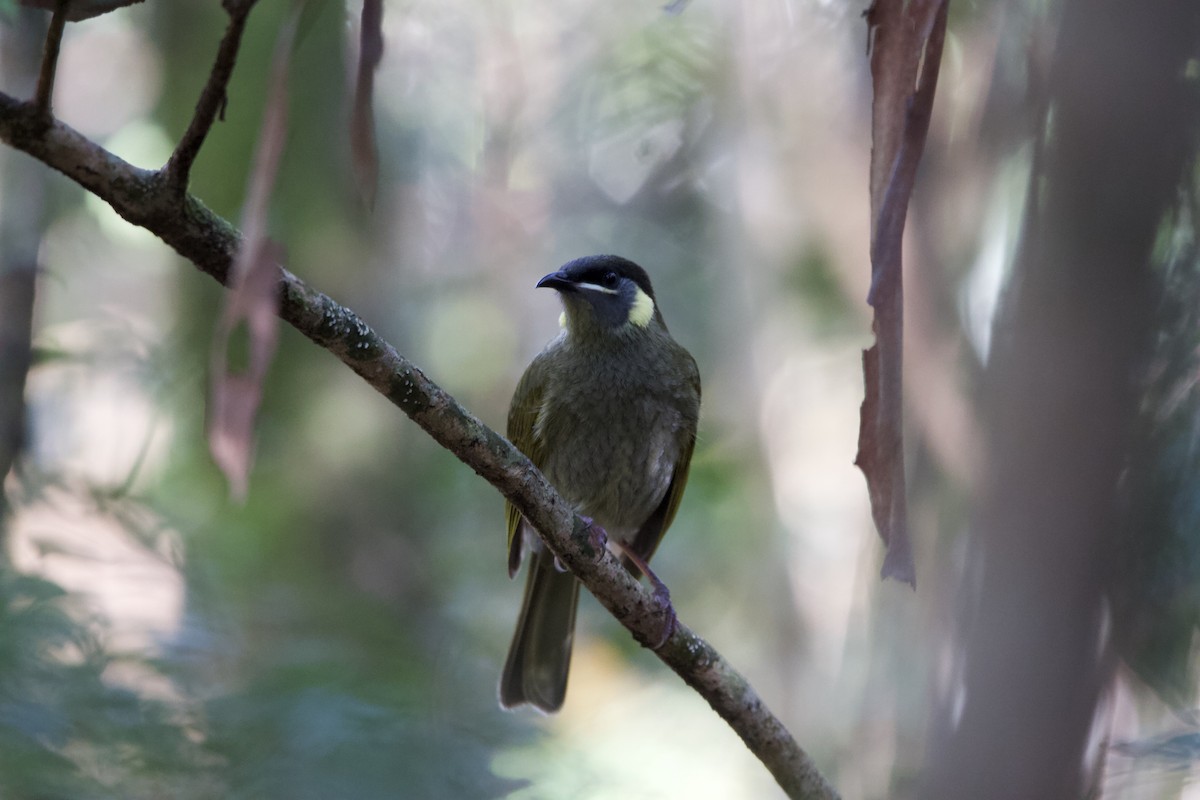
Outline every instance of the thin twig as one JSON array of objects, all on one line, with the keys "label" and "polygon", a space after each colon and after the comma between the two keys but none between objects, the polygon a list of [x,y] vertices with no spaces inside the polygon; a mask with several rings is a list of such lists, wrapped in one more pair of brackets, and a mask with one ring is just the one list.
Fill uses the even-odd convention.
[{"label": "thin twig", "polygon": [[50,117],[53,89],[62,38],[67,20],[67,13],[70,0],[57,0],[46,37],[34,100],[34,104],[42,117]]},{"label": "thin twig", "polygon": [[223,120],[227,97],[226,90],[235,65],[248,15],[256,0],[244,0],[240,2],[228,2],[224,4],[230,16],[229,24],[220,44],[214,64],[197,104],[192,120],[164,168],[167,185],[178,195],[186,192],[191,168],[215,119],[220,115]]},{"label": "thin twig", "polygon": [[[281,318],[334,355],[410,417],[436,441],[499,490],[533,524],[556,555],[639,642],[652,644],[660,637],[668,606],[631,576],[611,551],[594,548],[588,526],[523,454],[506,439],[482,423],[376,333],[360,317],[282,268],[279,277]],[[157,173],[133,167],[59,121],[37,127],[34,108],[0,93],[0,139],[64,174],[113,207],[123,218],[152,232],[203,271],[225,284],[242,238],[239,232],[188,193],[180,197],[157,179]],[[789,797],[828,800],[839,797],[806,754],[745,680],[716,650],[681,623],[655,654],[706,700],[766,766]]]}]

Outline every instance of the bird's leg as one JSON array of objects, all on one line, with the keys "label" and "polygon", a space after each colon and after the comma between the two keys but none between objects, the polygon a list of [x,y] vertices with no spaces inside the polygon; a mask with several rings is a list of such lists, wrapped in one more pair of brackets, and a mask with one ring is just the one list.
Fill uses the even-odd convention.
[{"label": "bird's leg", "polygon": [[677,616],[672,604],[669,590],[665,583],[657,576],[644,559],[634,552],[632,548],[620,542],[614,542],[624,557],[638,569],[650,582],[654,588],[653,592],[656,598],[666,608],[666,618],[662,632],[658,641],[650,647],[656,651],[663,647],[677,626]]},{"label": "bird's leg", "polygon": [[[653,587],[654,596],[666,609],[666,618],[662,632],[657,642],[649,646],[657,651],[665,644],[677,626],[677,616],[672,604],[668,587],[652,570],[645,559],[634,552],[632,548],[617,540],[611,540],[612,545],[649,580]],[[587,524],[590,544],[601,554],[610,541],[606,531],[590,517],[580,514],[580,518]]]}]

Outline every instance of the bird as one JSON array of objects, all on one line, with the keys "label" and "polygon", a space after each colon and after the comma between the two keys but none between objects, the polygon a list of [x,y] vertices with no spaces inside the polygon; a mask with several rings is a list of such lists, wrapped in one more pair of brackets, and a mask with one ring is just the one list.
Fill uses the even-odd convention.
[{"label": "bird", "polygon": [[[675,517],[686,486],[700,412],[700,374],[693,356],[669,334],[647,272],[635,262],[616,255],[594,255],[573,260],[537,281],[536,287],[556,290],[563,305],[559,332],[530,363],[515,388],[508,415],[507,435],[612,548],[623,555],[626,568],[641,570],[664,595],[667,589],[646,565]],[[500,705],[507,710],[528,704],[548,715],[560,709],[565,699],[580,583],[560,565],[516,507],[506,503],[509,578],[515,577],[527,550],[531,560],[522,605],[499,685]]]}]

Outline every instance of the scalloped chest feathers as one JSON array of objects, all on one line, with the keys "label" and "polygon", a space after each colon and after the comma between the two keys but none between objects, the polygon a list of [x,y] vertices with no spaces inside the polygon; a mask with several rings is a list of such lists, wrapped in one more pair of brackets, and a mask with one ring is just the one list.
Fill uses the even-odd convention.
[{"label": "scalloped chest feathers", "polygon": [[694,428],[699,402],[692,387],[670,377],[663,367],[679,346],[669,339],[657,344],[658,355],[639,352],[640,368],[631,370],[621,350],[591,352],[586,359],[562,350],[554,355],[555,365],[533,433],[548,444],[543,472],[565,498],[575,504],[579,512],[596,520],[612,538],[628,542],[664,498],[683,447],[684,431]]}]

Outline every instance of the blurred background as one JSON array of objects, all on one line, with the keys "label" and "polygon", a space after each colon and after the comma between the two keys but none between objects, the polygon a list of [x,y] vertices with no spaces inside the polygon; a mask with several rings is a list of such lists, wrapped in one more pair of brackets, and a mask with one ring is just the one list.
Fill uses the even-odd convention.
[{"label": "blurred background", "polygon": [[[882,555],[854,459],[862,384],[860,350],[868,345],[870,90],[864,5],[820,0],[651,2],[410,0],[385,2],[385,51],[374,92],[381,175],[374,209],[365,209],[354,182],[348,134],[359,4],[311,0],[303,13],[291,66],[289,136],[269,223],[294,273],[355,311],[484,421],[502,432],[511,392],[524,366],[557,329],[557,298],[533,288],[538,278],[575,256],[613,251],[648,269],[672,332],[698,359],[705,387],[700,436],[684,506],[654,560],[681,617],[739,667],[846,798],[914,797],[936,714],[949,703],[958,592],[978,566],[966,544],[972,484],[980,463],[977,405],[995,312],[1018,248],[1057,3],[954,3],[932,128],[909,221],[907,358],[910,504],[919,588],[877,581]],[[223,292],[212,280],[60,176],[7,149],[0,152],[0,252],[7,303],[34,291],[22,452],[7,475],[0,580],[0,794],[14,798],[769,798],[783,795],[723,721],[592,602],[584,597],[566,707],[554,718],[498,710],[496,684],[524,585],[507,579],[501,498],[333,358],[285,328],[266,386],[248,498],[236,505],[207,452],[204,430],[209,355]],[[62,120],[139,167],[158,168],[186,127],[227,20],[218,2],[147,2],[66,28],[54,106]],[[1190,797],[1195,728],[1153,681],[1117,667],[1088,747],[1106,797]],[[238,220],[266,93],[271,51],[290,2],[262,0],[251,15],[225,111],[197,160],[191,190],[225,219]],[[1190,369],[1196,330],[1177,314],[1179,358],[1162,360],[1176,425],[1152,428],[1181,461],[1147,507],[1184,532],[1196,518]],[[48,15],[2,2],[2,90],[29,97]],[[1155,664],[1191,686],[1191,575],[1176,573],[1163,601],[1180,612]],[[1195,297],[1195,255],[1190,215],[1162,228],[1176,298]],[[1161,546],[1174,564],[1194,564],[1187,536]]]}]

